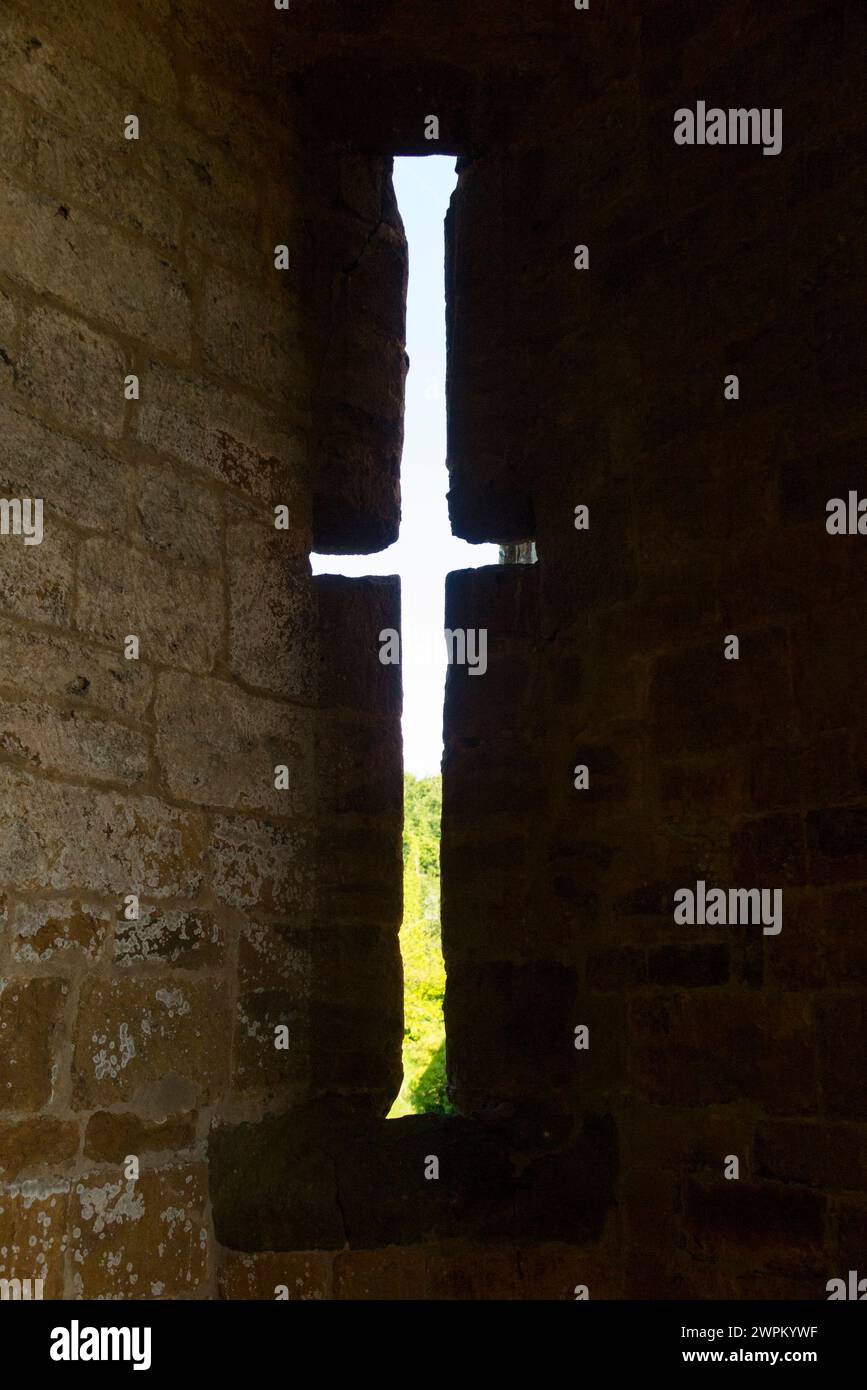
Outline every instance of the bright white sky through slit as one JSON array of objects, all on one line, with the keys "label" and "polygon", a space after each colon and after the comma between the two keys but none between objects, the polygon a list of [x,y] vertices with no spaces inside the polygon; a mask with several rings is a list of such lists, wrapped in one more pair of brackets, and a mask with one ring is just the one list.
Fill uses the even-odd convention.
[{"label": "bright white sky through slit", "polygon": [[447,507],[445,376],[444,218],[456,180],[454,157],[396,158],[394,184],[409,246],[407,345],[410,362],[406,396],[404,449],[401,471],[402,517],[398,542],[385,551],[365,556],[310,555],[313,573],[355,576],[398,573],[401,578],[403,649],[402,653],[404,770],[421,777],[439,772],[442,752],[442,711],[446,661],[444,627],[444,580],[448,571],[498,563],[499,549],[495,544],[469,545],[450,534]]}]

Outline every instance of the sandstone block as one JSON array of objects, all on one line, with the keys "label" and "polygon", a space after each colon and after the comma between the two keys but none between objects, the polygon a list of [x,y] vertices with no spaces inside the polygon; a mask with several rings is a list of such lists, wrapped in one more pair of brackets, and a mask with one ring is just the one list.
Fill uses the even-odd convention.
[{"label": "sandstone block", "polygon": [[266,1253],[246,1255],[229,1252],[225,1255],[220,1277],[221,1297],[227,1300],[253,1300],[272,1301],[277,1298],[277,1290],[286,1287],[289,1301],[316,1301],[330,1298],[331,1262],[327,1256],[315,1252],[291,1253]]},{"label": "sandstone block", "polygon": [[655,1104],[700,1106],[748,1098],[760,1103],[772,1113],[791,1116],[809,1114],[816,1104],[817,1065],[815,1032],[809,998],[796,994],[779,994],[757,997],[753,994],[728,994],[720,990],[712,994],[667,993],[632,999],[629,1009],[629,1045],[635,1092]]},{"label": "sandstone block", "polygon": [[212,668],[221,640],[221,592],[217,576],[168,566],[158,558],[122,544],[91,539],[81,546],[76,626],[121,652],[126,634],[138,634],[141,644],[141,656],[189,670],[206,671]]},{"label": "sandstone block", "polygon": [[0,982],[0,1109],[15,1112],[31,1112],[41,1109],[51,1099],[54,1082],[53,1067],[55,1056],[56,1030],[60,1022],[68,987],[58,979],[13,979]]},{"label": "sandstone block", "polygon": [[807,816],[806,831],[811,873],[815,883],[846,883],[863,879],[867,873],[867,806],[843,806],[810,811]]},{"label": "sandstone block", "polygon": [[63,1296],[64,1280],[64,1255],[67,1245],[68,1182],[57,1179],[50,1182],[34,1180],[0,1187],[0,1279],[40,1279],[44,1281],[43,1295],[44,1299],[58,1299]]},{"label": "sandstone block", "polygon": [[0,882],[14,883],[18,889],[63,892],[76,887],[99,895],[122,895],[135,890],[150,897],[195,896],[202,881],[203,826],[195,814],[176,810],[151,797],[136,798],[52,783],[0,766]]},{"label": "sandstone block", "polygon": [[[44,499],[44,539],[41,545],[28,548],[27,559],[50,542],[54,545],[61,543],[62,531],[55,541],[52,523],[56,516],[78,527],[118,533],[125,528],[129,470],[114,457],[97,446],[85,446],[4,405],[0,405],[0,485],[5,496],[26,496]],[[122,375],[117,375],[116,384],[122,402]]]},{"label": "sandstone block", "polygon": [[261,289],[235,279],[216,266],[210,266],[206,274],[197,327],[204,346],[204,360],[207,368],[222,377],[239,382],[282,404],[287,400],[296,410],[302,405],[304,386],[304,360],[301,348],[299,310],[291,291],[285,283],[290,277],[272,269],[274,284],[268,289]]},{"label": "sandstone block", "polygon": [[215,967],[223,961],[224,935],[222,927],[210,912],[200,910],[166,909],[141,904],[138,920],[127,920],[122,915],[117,918],[114,942],[114,960],[116,965],[127,968],[148,964],[157,964],[196,969]]},{"label": "sandstone block", "polygon": [[46,1169],[65,1164],[77,1154],[79,1146],[79,1127],[77,1122],[45,1116],[19,1121],[0,1122],[0,1174],[6,1182],[28,1171]]},{"label": "sandstone block", "polygon": [[101,906],[67,898],[47,901],[19,901],[10,914],[13,959],[18,963],[61,966],[83,961],[91,964],[98,959],[111,930],[113,918],[109,910]]},{"label": "sandstone block", "polygon": [[297,925],[309,919],[313,902],[313,846],[310,831],[247,817],[217,815],[213,819],[210,841],[210,856],[214,891],[223,902],[243,913],[256,912],[287,918]]},{"label": "sandstone block", "polygon": [[656,750],[663,756],[677,756],[689,751],[701,753],[735,744],[766,742],[790,726],[792,705],[786,637],[779,633],[756,633],[742,638],[739,661],[724,660],[722,635],[717,643],[700,645],[659,658],[655,664],[649,698]]},{"label": "sandstone block", "polygon": [[120,226],[151,241],[166,253],[176,254],[181,242],[182,210],[173,191],[155,181],[142,166],[135,144],[116,139],[115,131],[122,129],[121,120],[112,133],[103,122],[101,128],[91,125],[84,131],[70,129],[52,117],[38,112],[30,116],[20,140],[17,155],[31,181],[66,204],[83,205]]},{"label": "sandstone block", "polygon": [[271,924],[247,918],[240,930],[238,965],[238,977],[241,988],[247,991],[281,987],[301,999],[309,995],[312,975],[312,951],[311,934],[308,929]]},{"label": "sandstone block", "polygon": [[[124,9],[113,9],[102,14],[94,11],[85,0],[73,0],[47,24],[44,10],[32,0],[24,0],[16,7],[21,17],[12,32],[40,35],[40,48],[34,56],[46,68],[55,68],[54,79],[61,89],[84,87],[92,80],[93,69],[84,66],[84,61],[91,59],[116,76],[125,90],[131,84],[137,91],[158,102],[173,103],[177,89],[177,81],[169,53],[152,31],[136,23]],[[147,11],[149,18],[158,18],[161,0],[157,0]]]},{"label": "sandstone block", "polygon": [[212,491],[177,477],[167,468],[141,467],[137,475],[136,508],[142,539],[152,550],[193,569],[221,568],[221,521],[219,501]]},{"label": "sandstone block", "polygon": [[867,1152],[863,1127],[829,1123],[821,1121],[769,1121],[761,1124],[756,1138],[755,1161],[757,1175],[791,1183],[797,1183],[819,1188],[827,1188],[867,1190]]},{"label": "sandstone block", "polygon": [[303,462],[304,452],[301,437],[261,406],[197,376],[151,361],[142,375],[142,394],[138,422],[138,439],[158,453],[185,463],[262,501],[271,499],[273,476],[281,470],[292,472]]},{"label": "sandstone block", "polygon": [[[123,387],[126,363],[124,353],[111,339],[52,307],[40,304],[32,308],[25,318],[17,364],[16,391],[40,412],[92,434],[107,438],[117,438],[122,431],[125,405]],[[86,493],[82,480],[78,486]]]},{"label": "sandstone block", "polygon": [[723,1242],[753,1250],[799,1247],[820,1248],[824,1237],[825,1199],[821,1194],[801,1188],[758,1182],[720,1182],[709,1184],[691,1178],[687,1184],[684,1221],[701,1243],[712,1248]]},{"label": "sandstone block", "polygon": [[96,1161],[122,1165],[128,1155],[140,1156],[146,1153],[189,1149],[196,1141],[196,1115],[170,1116],[163,1120],[150,1120],[128,1111],[114,1112],[97,1110],[87,1121],[83,1151],[85,1157]]},{"label": "sandstone block", "polygon": [[146,779],[149,766],[149,752],[146,738],[134,730],[73,710],[66,711],[29,699],[14,701],[0,697],[0,752],[34,770],[38,769],[75,776],[121,782],[133,785]]},{"label": "sandstone block", "polygon": [[226,538],[229,573],[229,646],[232,672],[248,683],[288,698],[311,700],[316,688],[317,635],[315,597],[305,561],[300,563],[296,544],[305,537],[251,522],[231,527]]},{"label": "sandstone block", "polygon": [[72,1252],[72,1296],[99,1299],[136,1299],[177,1298],[196,1294],[206,1276],[209,1232],[204,1213],[207,1196],[207,1175],[201,1164],[142,1173],[137,1182],[96,1174],[77,1183],[70,1197],[70,1248]]},{"label": "sandstone block", "polygon": [[318,605],[319,687],[328,706],[375,712],[382,721],[398,720],[402,697],[399,665],[382,663],[379,658],[381,649],[380,632],[400,630],[400,599],[399,580],[395,577],[350,579],[324,575],[316,578],[314,585]]},{"label": "sandstone block", "polygon": [[10,622],[0,621],[0,683],[40,695],[72,699],[84,709],[93,708],[141,721],[150,702],[153,684],[150,668],[145,663],[125,660],[121,652],[116,655],[80,644],[72,637],[19,629]]},{"label": "sandstone block", "polygon": [[747,821],[732,836],[733,872],[737,883],[752,886],[762,885],[779,887],[804,883],[806,871],[803,825],[798,815],[775,815]]},{"label": "sandstone block", "polygon": [[[311,1038],[307,1002],[292,989],[273,987],[241,993],[237,1001],[232,1047],[232,1083],[239,1090],[252,1090],[278,1095],[291,1085],[307,1079],[310,1067]],[[287,1047],[275,1047],[276,1029],[288,1028]]]},{"label": "sandstone block", "polygon": [[448,1254],[432,1253],[427,1260],[428,1298],[455,1301],[512,1300],[518,1297],[518,1270],[516,1254],[514,1248],[491,1248],[477,1247],[460,1253]]},{"label": "sandstone block", "polygon": [[28,547],[21,553],[22,542],[20,537],[5,537],[0,545],[0,611],[17,618],[59,625],[69,624],[71,618],[75,544],[72,532],[54,523],[49,513],[45,519],[46,533],[41,545]]},{"label": "sandstone block", "polygon": [[0,230],[0,271],[40,292],[49,292],[89,317],[98,319],[123,333],[185,357],[190,349],[191,311],[187,285],[178,270],[150,248],[122,237],[82,208],[73,209],[43,195],[36,195],[4,181]]},{"label": "sandstone block", "polygon": [[[232,808],[259,810],[282,816],[310,815],[312,808],[312,775],[311,720],[308,712],[249,695],[229,683],[169,673],[159,679],[155,711],[158,730],[157,753],[167,784],[173,795],[199,803]],[[289,768],[289,785],[284,791],[275,787],[275,769],[280,764]]]},{"label": "sandstone block", "polygon": [[225,1083],[228,1060],[227,1012],[229,1006],[222,985],[189,977],[151,976],[108,981],[92,979],[83,984],[76,1028],[73,1076],[75,1099],[81,1107],[97,1107],[146,1100],[150,1090],[169,1074],[181,1079],[189,1089],[191,1104],[207,1104]]}]

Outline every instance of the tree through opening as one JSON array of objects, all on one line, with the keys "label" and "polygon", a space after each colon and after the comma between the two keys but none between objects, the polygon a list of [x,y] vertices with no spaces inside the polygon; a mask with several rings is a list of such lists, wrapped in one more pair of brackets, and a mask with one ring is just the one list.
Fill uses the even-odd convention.
[{"label": "tree through opening", "polygon": [[403,1084],[389,1116],[447,1111],[443,1009],[445,974],[440,931],[440,853],[442,717],[447,651],[443,633],[445,575],[451,570],[497,563],[501,555],[496,544],[471,545],[452,535],[447,509],[445,272],[444,219],[456,182],[455,157],[396,158],[393,183],[408,242],[407,349],[410,364],[407,378],[401,482],[401,522],[398,542],[374,555],[310,555],[314,574],[339,574],[350,577],[398,573],[401,581],[402,628],[400,657],[403,692],[404,807],[404,907],[400,939],[404,976]]}]

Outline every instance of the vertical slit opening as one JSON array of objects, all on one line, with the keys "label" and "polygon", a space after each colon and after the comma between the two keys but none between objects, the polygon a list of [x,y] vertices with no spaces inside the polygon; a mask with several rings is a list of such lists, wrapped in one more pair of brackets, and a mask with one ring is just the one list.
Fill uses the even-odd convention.
[{"label": "vertical slit opening", "polygon": [[400,940],[404,979],[403,1083],[389,1116],[447,1111],[444,1012],[445,975],[440,928],[440,854],[442,717],[447,655],[444,633],[444,578],[450,570],[499,563],[499,547],[493,544],[471,545],[452,535],[448,518],[446,452],[445,214],[457,179],[454,157],[431,156],[394,159],[394,187],[408,242],[407,349],[410,363],[406,390],[401,485],[401,522],[398,542],[374,555],[310,555],[313,573],[347,575],[398,574],[401,578],[404,787],[404,906]]}]

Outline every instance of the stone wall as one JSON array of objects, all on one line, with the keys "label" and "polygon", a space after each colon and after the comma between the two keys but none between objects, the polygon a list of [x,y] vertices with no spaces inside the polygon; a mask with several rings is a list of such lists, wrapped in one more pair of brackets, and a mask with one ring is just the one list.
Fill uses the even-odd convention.
[{"label": "stone wall", "polygon": [[[333,694],[334,666],[318,669],[319,594],[308,573],[311,544],[342,548],[357,514],[365,515],[372,544],[397,531],[405,255],[386,163],[351,156],[317,167],[270,72],[274,17],[241,5],[234,30],[209,4],[75,2],[61,6],[5,2],[0,13],[0,208],[0,471],[4,498],[44,498],[44,541],[34,546],[11,534],[0,540],[0,751],[3,924],[0,958],[0,1277],[45,1277],[45,1296],[186,1297],[217,1292],[217,1262],[209,1208],[206,1140],[214,1121],[284,1110],[316,1085],[382,1089],[394,1079],[394,1048],[372,1083],[356,1048],[346,1057],[336,978],[350,979],[358,947],[329,901],[327,932],[314,932],[318,833],[330,836],[347,892],[388,837],[399,846],[400,792],[385,776],[378,809],[356,786],[381,722],[369,695]],[[350,614],[326,585],[322,623],[338,650]],[[367,265],[390,255],[378,317],[371,312]],[[343,450],[344,441],[392,462],[364,484],[362,459]],[[393,978],[399,900],[379,927]],[[316,708],[323,674],[334,709],[317,735]],[[351,848],[374,820],[383,827],[376,847]],[[329,1012],[311,1023],[311,1002],[326,994]],[[275,1026],[288,1025],[292,1046],[275,1049]],[[275,268],[275,246],[289,247],[289,271]],[[125,139],[127,116],[139,118],[139,139]],[[139,637],[139,659],[126,659],[127,636]],[[128,894],[139,898],[138,920],[126,920]],[[288,787],[275,788],[276,766],[288,766]],[[129,1155],[140,1163],[137,1182],[124,1176]]]},{"label": "stone wall", "polygon": [[[506,144],[465,161],[451,215],[451,509],[455,530],[473,541],[536,537],[539,567],[456,576],[449,594],[446,624],[489,627],[489,673],[483,682],[453,671],[446,701],[443,886],[451,1079],[465,1107],[524,1110],[530,1100],[578,1128],[594,1113],[614,1119],[618,1159],[616,1202],[604,1233],[605,1267],[589,1279],[590,1296],[824,1298],[826,1280],[862,1263],[865,1216],[864,986],[864,720],[854,691],[862,676],[863,538],[828,535],[825,502],[863,484],[865,166],[856,135],[864,116],[856,69],[867,44],[867,15],[854,4],[596,4],[580,20],[556,6],[540,8],[574,45]],[[675,145],[672,114],[703,99],[710,105],[783,108],[783,152]],[[702,880],[710,886],[782,888],[783,932],[764,936],[761,926],[675,925],[674,892]],[[589,1027],[589,1050],[571,1050],[578,1025]],[[739,661],[724,659],[727,636],[739,636]],[[724,398],[727,375],[739,376],[740,399]],[[589,248],[589,270],[574,269],[577,246]],[[589,529],[575,529],[574,509],[589,507]],[[723,1176],[730,1154],[740,1160],[738,1181]],[[605,48],[588,63],[582,35]],[[568,1265],[581,1280],[582,1252],[575,1249]]]},{"label": "stone wall", "polygon": [[[68,0],[61,8],[11,0],[0,11],[0,452],[3,496],[45,498],[44,541],[0,536],[0,761],[4,911],[0,971],[0,1277],[45,1275],[49,1296],[176,1297],[451,1297],[643,1297],[824,1297],[826,1280],[862,1263],[867,1194],[864,1164],[864,789],[858,538],[828,536],[824,503],[857,487],[863,430],[864,164],[857,147],[867,24],[856,0],[593,0],[585,13],[566,1],[296,0],[288,13],[246,0],[216,17],[205,0]],[[307,553],[381,548],[398,530],[406,252],[388,167],[394,153],[459,154],[461,174],[448,225],[450,508],[457,534],[511,545],[535,539],[539,562],[455,575],[446,593],[448,625],[488,628],[490,670],[478,680],[454,667],[447,690],[443,871],[449,1073],[459,1116],[383,1120],[400,1080],[400,696],[393,670],[376,662],[376,634],[400,622],[394,581],[310,580]],[[783,152],[674,145],[672,113],[696,102],[783,108]],[[783,889],[783,929],[676,926],[672,894],[697,882]],[[439,1182],[424,1180],[427,1155],[440,1158]]]}]

